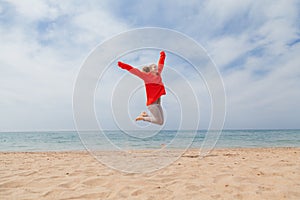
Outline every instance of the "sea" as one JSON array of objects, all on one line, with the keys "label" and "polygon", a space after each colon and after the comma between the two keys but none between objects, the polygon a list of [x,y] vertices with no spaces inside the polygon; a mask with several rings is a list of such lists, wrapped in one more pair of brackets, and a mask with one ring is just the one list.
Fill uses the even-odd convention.
[{"label": "sea", "polygon": [[56,151],[73,151],[98,150],[107,150],[150,149],[159,149],[163,147],[174,148],[174,149],[201,148],[205,146],[209,148],[248,148],[271,147],[300,147],[300,130],[289,130],[229,130],[215,131],[199,130],[195,131],[187,130],[161,130],[156,132],[138,131],[117,131],[113,130],[99,131],[86,131],[82,132],[72,131],[37,131],[15,132],[0,132],[0,152],[33,152]]}]

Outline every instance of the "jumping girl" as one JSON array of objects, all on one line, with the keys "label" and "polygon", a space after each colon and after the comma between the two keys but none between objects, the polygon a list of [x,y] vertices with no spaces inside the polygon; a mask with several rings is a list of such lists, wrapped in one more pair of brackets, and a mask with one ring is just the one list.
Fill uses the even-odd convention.
[{"label": "jumping girl", "polygon": [[148,109],[151,113],[151,115],[148,115],[147,112],[142,112],[136,119],[136,121],[142,120],[161,125],[164,123],[163,111],[161,105],[161,96],[166,94],[164,85],[162,81],[161,74],[162,70],[163,70],[165,58],[166,56],[164,51],[161,51],[160,54],[159,62],[158,63],[158,67],[156,64],[152,64],[148,66],[144,66],[140,72],[140,70],[129,65],[118,61],[118,65],[120,68],[128,70],[131,73],[137,76],[143,80],[145,84],[147,100],[146,104],[148,107]]}]

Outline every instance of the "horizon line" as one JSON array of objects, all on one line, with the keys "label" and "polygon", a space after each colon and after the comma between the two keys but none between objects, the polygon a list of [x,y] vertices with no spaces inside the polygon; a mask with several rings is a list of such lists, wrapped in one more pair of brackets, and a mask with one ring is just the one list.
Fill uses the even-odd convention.
[{"label": "horizon line", "polygon": [[[259,130],[271,130],[269,131],[276,130],[300,130],[300,128],[228,128],[224,129],[219,129],[221,130],[212,129],[209,131],[234,131]],[[72,129],[63,129],[61,130],[57,129],[59,130],[0,130],[0,133],[5,133],[22,132],[78,132],[78,130]],[[140,130],[128,130],[110,129],[99,130],[93,129],[95,130],[92,129],[88,130],[79,130],[82,131],[90,132],[95,131],[142,131]],[[174,129],[161,129],[164,131],[179,131],[175,129]],[[181,131],[195,131],[194,129],[182,129],[184,130],[179,130]],[[208,129],[197,129],[196,131],[208,131]],[[141,130],[144,131],[158,131],[156,130]]]}]

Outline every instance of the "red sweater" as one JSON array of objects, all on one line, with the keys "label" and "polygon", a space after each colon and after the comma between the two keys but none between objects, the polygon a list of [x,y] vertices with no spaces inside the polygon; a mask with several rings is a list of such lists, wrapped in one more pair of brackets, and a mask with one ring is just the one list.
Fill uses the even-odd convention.
[{"label": "red sweater", "polygon": [[166,56],[164,51],[160,51],[160,58],[158,64],[158,73],[156,74],[152,72],[143,72],[138,69],[131,66],[127,64],[120,62],[118,62],[118,66],[129,71],[131,73],[135,75],[144,80],[145,84],[147,98],[147,102],[146,104],[147,106],[155,102],[161,96],[166,94],[165,88],[163,82],[162,83],[161,73],[163,69],[164,65],[164,61]]}]

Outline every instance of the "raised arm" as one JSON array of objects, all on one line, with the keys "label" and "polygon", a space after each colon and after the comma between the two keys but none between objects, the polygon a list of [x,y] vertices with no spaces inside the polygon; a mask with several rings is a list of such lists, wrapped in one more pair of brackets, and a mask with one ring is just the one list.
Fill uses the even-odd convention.
[{"label": "raised arm", "polygon": [[145,77],[145,74],[138,69],[131,66],[127,64],[122,62],[118,62],[118,66],[121,68],[126,70],[142,79],[146,78]]},{"label": "raised arm", "polygon": [[164,51],[161,51],[160,54],[160,56],[158,64],[158,72],[161,73],[163,69],[164,65],[165,58],[166,56]]}]

